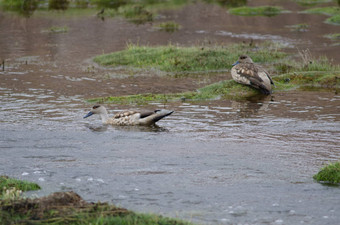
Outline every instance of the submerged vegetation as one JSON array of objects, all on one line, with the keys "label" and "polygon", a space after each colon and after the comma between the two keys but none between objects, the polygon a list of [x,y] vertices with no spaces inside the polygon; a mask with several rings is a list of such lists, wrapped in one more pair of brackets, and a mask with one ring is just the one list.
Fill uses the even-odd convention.
[{"label": "submerged vegetation", "polygon": [[329,184],[340,184],[340,161],[333,163],[331,163],[323,168],[316,174],[313,177],[316,181]]},{"label": "submerged vegetation", "polygon": [[74,225],[87,224],[122,224],[131,225],[135,224],[156,225],[190,225],[191,223],[178,220],[150,214],[141,214],[130,211],[129,210],[105,203],[89,203],[83,200],[80,196],[73,192],[57,192],[45,197],[29,199],[21,196],[21,191],[35,190],[41,188],[36,184],[1,176],[0,179],[0,204],[0,224],[60,224],[70,224]]}]

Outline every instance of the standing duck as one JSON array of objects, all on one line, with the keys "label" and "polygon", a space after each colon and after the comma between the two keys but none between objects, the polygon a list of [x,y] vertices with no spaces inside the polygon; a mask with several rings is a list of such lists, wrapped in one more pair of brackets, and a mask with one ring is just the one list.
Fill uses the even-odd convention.
[{"label": "standing duck", "polygon": [[140,113],[140,112],[133,111],[129,111],[123,112],[116,114],[111,118],[109,118],[108,113],[105,107],[100,105],[94,105],[88,114],[83,117],[86,118],[94,114],[97,114],[101,116],[101,121],[102,119],[103,124],[118,125],[150,125],[154,124],[161,119],[173,113],[173,111],[165,110],[157,110],[149,112]]},{"label": "standing duck", "polygon": [[231,74],[233,78],[236,82],[250,86],[260,90],[262,93],[268,95],[272,93],[272,89],[271,85],[273,84],[274,86],[274,83],[267,71],[260,66],[255,64],[254,63],[250,57],[246,55],[241,55],[236,63],[234,63],[232,68],[231,70]]}]

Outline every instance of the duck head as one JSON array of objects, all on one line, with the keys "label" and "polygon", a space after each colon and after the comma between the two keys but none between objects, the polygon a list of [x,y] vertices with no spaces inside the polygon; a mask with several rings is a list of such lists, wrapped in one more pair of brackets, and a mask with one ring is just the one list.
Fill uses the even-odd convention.
[{"label": "duck head", "polygon": [[106,109],[102,106],[98,105],[94,105],[96,106],[93,106],[89,113],[82,118],[86,118],[93,115],[94,114],[102,114],[106,112]]},{"label": "duck head", "polygon": [[253,63],[252,59],[250,57],[246,55],[241,55],[238,60],[239,61],[237,61],[233,64],[231,65],[234,66],[240,63]]}]

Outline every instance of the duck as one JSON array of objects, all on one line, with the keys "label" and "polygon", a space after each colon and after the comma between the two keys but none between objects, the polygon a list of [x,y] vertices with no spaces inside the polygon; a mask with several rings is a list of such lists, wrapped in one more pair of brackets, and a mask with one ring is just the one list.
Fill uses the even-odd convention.
[{"label": "duck", "polygon": [[232,65],[231,73],[232,77],[236,82],[247,85],[260,90],[263,94],[268,95],[272,94],[272,86],[273,84],[275,88],[275,85],[272,79],[269,74],[265,69],[258,65],[254,63],[252,59],[249,56],[245,55],[241,55],[237,61],[233,64]]},{"label": "duck", "polygon": [[158,121],[172,114],[175,111],[165,110],[156,110],[148,112],[127,111],[115,114],[111,119],[108,115],[108,111],[107,110],[104,106],[100,105],[94,105],[88,113],[82,118],[86,118],[91,116],[95,114],[98,114],[101,118],[103,124],[114,125],[119,125],[124,126],[128,125],[132,126],[137,125],[152,125],[156,123]]}]

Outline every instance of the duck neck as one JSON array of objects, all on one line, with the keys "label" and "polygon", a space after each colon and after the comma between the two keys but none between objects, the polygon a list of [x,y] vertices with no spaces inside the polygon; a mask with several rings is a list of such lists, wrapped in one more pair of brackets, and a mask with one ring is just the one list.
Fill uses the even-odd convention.
[{"label": "duck neck", "polygon": [[100,114],[102,122],[102,123],[106,123],[108,119],[109,119],[107,110],[104,111]]}]

